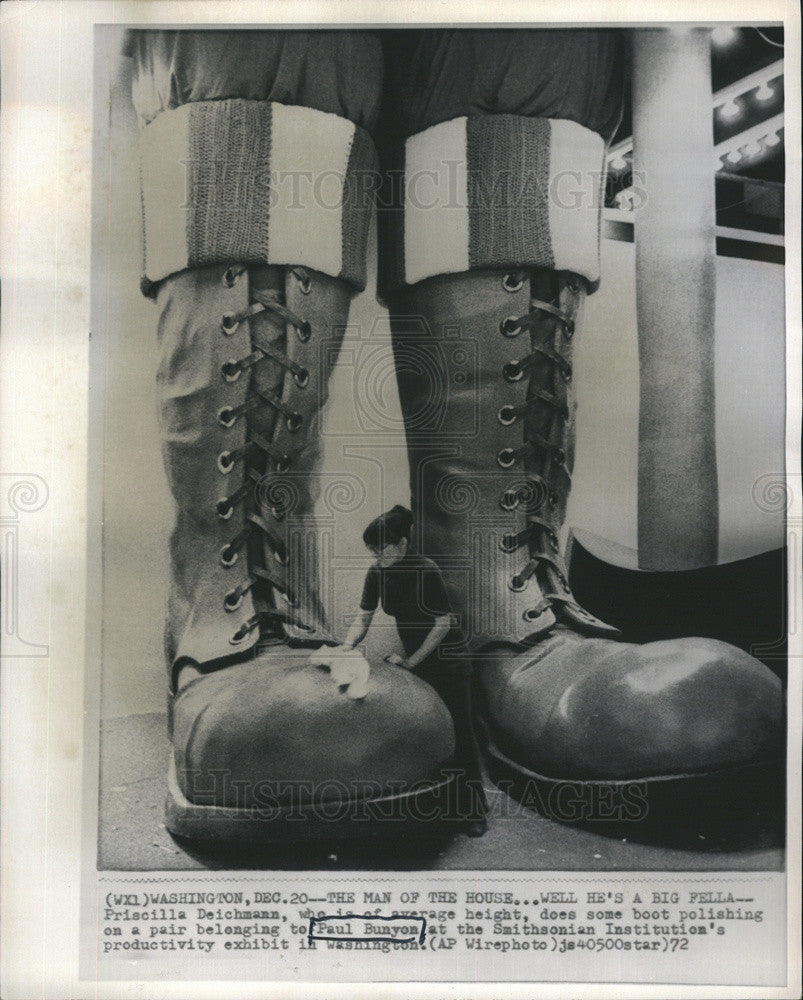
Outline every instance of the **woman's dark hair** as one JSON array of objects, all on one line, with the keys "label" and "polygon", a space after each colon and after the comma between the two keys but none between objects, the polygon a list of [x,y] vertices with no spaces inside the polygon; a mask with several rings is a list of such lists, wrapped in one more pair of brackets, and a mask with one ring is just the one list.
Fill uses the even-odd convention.
[{"label": "woman's dark hair", "polygon": [[390,544],[398,544],[403,537],[409,541],[414,519],[410,510],[400,505],[396,505],[369,523],[363,534],[363,541],[366,546],[381,549]]}]

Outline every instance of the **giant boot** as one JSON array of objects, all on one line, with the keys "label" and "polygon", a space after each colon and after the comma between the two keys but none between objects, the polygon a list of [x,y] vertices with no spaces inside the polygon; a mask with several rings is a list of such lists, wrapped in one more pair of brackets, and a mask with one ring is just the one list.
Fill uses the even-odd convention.
[{"label": "giant boot", "polygon": [[[440,564],[469,642],[495,775],[511,776],[543,805],[543,790],[569,781],[582,797],[595,784],[619,791],[607,818],[636,819],[651,810],[659,792],[689,786],[689,776],[739,795],[739,783],[777,753],[782,743],[782,701],[779,680],[754,657],[724,642],[693,638],[636,645],[620,641],[617,632],[579,605],[571,591],[563,555],[563,528],[573,466],[574,420],[572,345],[579,334],[583,298],[596,279],[597,205],[563,222],[552,205],[521,207],[522,232],[505,231],[506,213],[473,204],[470,183],[467,207],[427,214],[408,204],[404,209],[406,286],[397,280],[386,295],[391,311],[401,401],[408,439],[413,500],[422,552]],[[427,149],[450,148],[452,171],[462,152],[483,141],[512,171],[532,168],[543,192],[555,190],[548,162],[577,164],[577,178],[600,173],[602,140],[575,124],[503,117],[443,123],[407,141],[407,157],[418,169],[445,170],[438,156],[429,162]],[[592,795],[567,810],[554,798],[551,813],[561,819],[589,819],[600,799]],[[441,254],[432,253],[422,236],[428,224],[437,230]],[[550,144],[521,168],[520,150]],[[492,266],[517,250],[519,255],[509,266]],[[561,130],[571,141],[560,150]],[[474,150],[473,162],[486,169]]]},{"label": "giant boot", "polygon": [[[236,100],[202,103],[161,114],[143,136],[157,151],[143,170],[147,275],[160,311],[158,394],[165,466],[177,513],[171,544],[171,576],[167,636],[172,747],[166,824],[172,833],[193,839],[261,842],[338,837],[371,832],[381,818],[430,820],[447,779],[440,774],[454,751],[454,735],[449,712],[431,688],[405,670],[374,663],[365,696],[355,698],[326,671],[310,663],[310,650],[336,642],[328,626],[321,591],[326,538],[313,513],[320,490],[319,422],[330,374],[347,319],[350,295],[363,276],[319,271],[314,260],[338,257],[325,246],[305,251],[297,229],[283,237],[274,210],[241,185],[254,173],[253,158],[299,125],[299,142],[312,126],[324,147],[340,158],[361,141],[353,126],[320,112]],[[198,218],[173,220],[162,196],[174,165],[165,155],[165,145],[180,154],[182,128],[185,148],[193,149],[219,135],[228,175],[207,150],[194,164],[187,201],[193,213],[205,196],[211,200]],[[278,260],[296,251],[304,266],[251,262],[266,255],[268,233]],[[348,223],[326,217],[310,241]],[[183,233],[192,238],[185,258]]]}]

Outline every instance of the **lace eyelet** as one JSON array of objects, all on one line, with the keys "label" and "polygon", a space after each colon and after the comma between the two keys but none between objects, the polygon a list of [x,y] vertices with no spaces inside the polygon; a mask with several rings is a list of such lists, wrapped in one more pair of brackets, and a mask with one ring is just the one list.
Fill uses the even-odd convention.
[{"label": "lace eyelet", "polygon": [[519,506],[520,500],[519,494],[517,490],[509,490],[501,495],[499,502],[501,508],[506,511],[513,511]]},{"label": "lace eyelet", "polygon": [[500,550],[506,553],[512,553],[516,551],[518,547],[518,543],[517,536],[513,534],[506,534],[500,539],[499,546]]},{"label": "lace eyelet", "polygon": [[558,447],[553,450],[553,456],[554,460],[557,464],[562,465],[565,463],[566,457],[565,451],[562,448]]},{"label": "lace eyelet", "polygon": [[234,507],[227,498],[221,498],[216,505],[216,511],[218,519],[225,521],[229,520],[233,516]]},{"label": "lace eyelet", "polygon": [[580,279],[576,277],[571,278],[567,279],[567,286],[570,291],[574,294],[578,294],[581,289],[581,283]]},{"label": "lace eyelet", "polygon": [[288,565],[289,561],[289,557],[287,553],[283,554],[275,550],[273,554],[276,562],[281,565],[284,566]]},{"label": "lace eyelet", "polygon": [[548,497],[549,504],[553,509],[558,507],[559,499],[557,492],[553,490],[550,490]]},{"label": "lace eyelet", "polygon": [[299,284],[299,289],[303,295],[309,295],[311,290],[311,280],[309,275],[306,271],[296,270],[294,268],[293,273]]},{"label": "lace eyelet", "polygon": [[233,412],[231,407],[224,407],[218,412],[217,419],[219,424],[223,427],[228,429],[232,427],[237,419]]},{"label": "lace eyelet", "polygon": [[571,338],[574,334],[575,330],[575,324],[574,320],[568,320],[564,325],[564,331],[567,338]]},{"label": "lace eyelet", "polygon": [[571,383],[573,375],[572,366],[568,365],[566,369],[562,371],[562,375],[564,380],[567,384]]},{"label": "lace eyelet", "polygon": [[239,321],[236,320],[233,314],[226,314],[222,317],[221,326],[221,331],[226,336],[232,336],[236,331],[239,325]]},{"label": "lace eyelet", "polygon": [[217,465],[220,472],[224,474],[229,474],[234,467],[235,461],[230,451],[225,451],[220,453],[217,460]]},{"label": "lace eyelet", "polygon": [[524,372],[518,360],[514,360],[505,364],[502,371],[503,376],[507,382],[512,383],[519,381],[523,376]]},{"label": "lace eyelet", "polygon": [[536,608],[532,608],[524,611],[522,617],[525,622],[533,622],[539,619],[543,615],[544,611]]},{"label": "lace eyelet", "polygon": [[242,643],[247,638],[250,633],[251,629],[243,625],[231,636],[229,640],[230,644],[235,645]]},{"label": "lace eyelet", "polygon": [[524,284],[524,277],[511,273],[504,274],[502,281],[502,286],[507,292],[512,293],[520,291]]},{"label": "lace eyelet", "polygon": [[293,377],[296,384],[299,388],[304,388],[308,385],[310,376],[308,371],[305,367],[298,372],[294,373]]},{"label": "lace eyelet", "polygon": [[522,580],[518,575],[511,578],[508,582],[508,588],[513,592],[521,592],[525,590],[528,584],[528,580]]},{"label": "lace eyelet", "polygon": [[235,611],[241,606],[243,598],[243,594],[239,593],[235,590],[231,590],[224,596],[224,607],[225,611],[230,613]]},{"label": "lace eyelet", "polygon": [[514,407],[510,405],[506,405],[499,409],[498,416],[499,423],[504,426],[508,426],[514,423],[517,418]]},{"label": "lace eyelet", "polygon": [[230,359],[221,366],[221,375],[227,382],[231,383],[236,382],[239,378],[242,371],[235,360]]},{"label": "lace eyelet", "polygon": [[499,328],[502,335],[509,338],[515,338],[521,333],[521,327],[517,317],[513,316],[509,316],[501,321]]},{"label": "lace eyelet", "polygon": [[499,451],[496,458],[499,466],[504,469],[510,468],[515,462],[515,457],[512,449],[506,448]]},{"label": "lace eyelet", "polygon": [[559,549],[559,545],[557,537],[553,533],[549,533],[549,545],[551,549],[554,553],[558,553]]},{"label": "lace eyelet", "polygon": [[232,267],[228,267],[224,272],[222,276],[222,282],[225,287],[230,288],[234,287],[237,279],[242,272]]},{"label": "lace eyelet", "polygon": [[232,551],[228,544],[222,547],[219,553],[219,560],[221,565],[226,568],[229,568],[237,562],[239,555],[237,551]]},{"label": "lace eyelet", "polygon": [[309,322],[304,321],[300,326],[296,327],[297,336],[300,342],[308,342],[311,336],[311,327]]},{"label": "lace eyelet", "polygon": [[287,416],[286,423],[287,428],[290,433],[296,433],[301,428],[303,421],[302,414],[295,412]]},{"label": "lace eyelet", "polygon": [[282,455],[276,462],[276,471],[279,473],[284,473],[288,471],[290,467],[291,459],[286,455]]}]

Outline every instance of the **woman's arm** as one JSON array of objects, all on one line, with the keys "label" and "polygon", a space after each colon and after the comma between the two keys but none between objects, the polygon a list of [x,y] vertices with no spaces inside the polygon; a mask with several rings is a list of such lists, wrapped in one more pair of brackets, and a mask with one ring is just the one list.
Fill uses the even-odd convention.
[{"label": "woman's arm", "polygon": [[419,648],[399,665],[405,666],[409,669],[414,669],[436,650],[451,629],[452,620],[451,615],[447,614],[436,618],[432,628]]},{"label": "woman's arm", "polygon": [[373,617],[374,611],[361,608],[351,625],[345,640],[342,645],[344,649],[353,649],[365,638]]}]

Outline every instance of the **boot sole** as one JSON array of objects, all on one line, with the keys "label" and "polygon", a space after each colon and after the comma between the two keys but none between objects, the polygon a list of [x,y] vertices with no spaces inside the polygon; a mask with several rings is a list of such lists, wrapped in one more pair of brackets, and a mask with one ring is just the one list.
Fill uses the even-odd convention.
[{"label": "boot sole", "polygon": [[497,786],[523,805],[548,819],[614,836],[679,843],[692,840],[698,848],[705,846],[696,841],[722,838],[722,831],[738,826],[745,835],[748,827],[761,828],[760,840],[776,843],[783,840],[785,773],[783,758],[779,756],[708,771],[618,779],[559,778],[535,772],[507,756],[495,743],[484,719],[480,719],[483,749],[490,777]]},{"label": "boot sole", "polygon": [[448,810],[443,805],[451,800],[455,783],[453,774],[404,791],[368,799],[321,803],[298,803],[270,808],[203,805],[188,801],[178,784],[175,763],[171,752],[167,780],[168,788],[165,806],[165,826],[174,835],[188,840],[212,843],[242,843],[272,845],[300,842],[352,840],[389,833],[394,826],[406,834],[413,826],[423,831],[436,825],[440,827],[449,822]]}]

